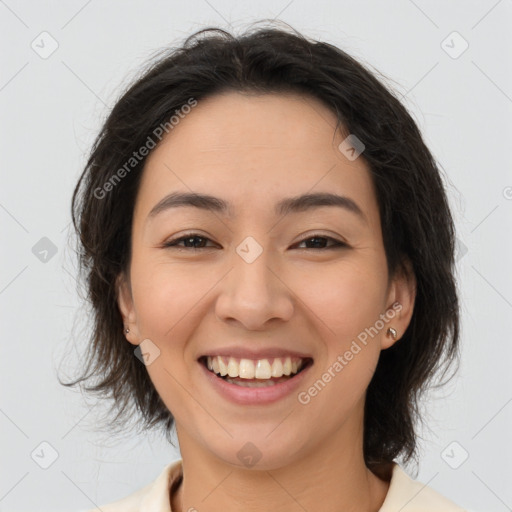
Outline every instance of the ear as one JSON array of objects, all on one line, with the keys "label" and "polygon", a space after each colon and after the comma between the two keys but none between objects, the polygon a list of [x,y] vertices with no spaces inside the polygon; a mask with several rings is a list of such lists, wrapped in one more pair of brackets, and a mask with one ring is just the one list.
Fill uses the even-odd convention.
[{"label": "ear", "polygon": [[[140,336],[137,325],[136,316],[136,312],[134,307],[133,300],[129,278],[123,273],[118,275],[116,280],[117,300],[118,306],[123,319],[123,332],[128,342],[134,345],[139,345]],[[129,329],[128,333],[125,331]]]},{"label": "ear", "polygon": [[[388,299],[388,307],[385,314],[388,319],[384,329],[384,335],[381,339],[381,349],[384,350],[390,347],[401,338],[409,325],[413,313],[416,294],[416,279],[412,265],[407,257],[398,269],[389,286]],[[397,331],[396,341],[392,335],[387,333],[390,327]]]}]

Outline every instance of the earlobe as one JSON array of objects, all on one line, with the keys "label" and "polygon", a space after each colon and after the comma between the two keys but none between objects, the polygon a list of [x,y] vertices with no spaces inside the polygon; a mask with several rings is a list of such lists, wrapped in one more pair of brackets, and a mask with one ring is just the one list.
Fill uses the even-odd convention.
[{"label": "earlobe", "polygon": [[413,314],[416,294],[416,280],[412,265],[408,259],[403,261],[401,268],[397,273],[392,282],[388,299],[391,304],[386,312],[388,319],[385,335],[381,340],[381,348],[386,349],[390,347],[401,338],[409,325]]},{"label": "earlobe", "polygon": [[128,342],[132,343],[134,345],[138,345],[138,335],[136,319],[136,315],[131,292],[131,288],[125,275],[121,274],[116,278],[117,301],[118,307],[122,317],[124,326],[123,328],[123,332]]}]

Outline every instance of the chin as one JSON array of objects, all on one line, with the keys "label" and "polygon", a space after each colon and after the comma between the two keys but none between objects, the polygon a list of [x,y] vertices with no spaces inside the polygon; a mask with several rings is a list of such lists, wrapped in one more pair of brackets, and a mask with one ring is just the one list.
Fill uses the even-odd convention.
[{"label": "chin", "polygon": [[[253,428],[237,432],[237,436],[227,439],[223,446],[211,446],[211,455],[238,469],[259,470],[275,470],[294,463],[298,456],[298,445],[304,445],[288,432],[284,432],[284,436],[277,432],[278,422],[274,422],[272,428],[258,429]],[[304,432],[304,438],[308,439],[308,434]],[[267,435],[273,429],[277,430]]]}]

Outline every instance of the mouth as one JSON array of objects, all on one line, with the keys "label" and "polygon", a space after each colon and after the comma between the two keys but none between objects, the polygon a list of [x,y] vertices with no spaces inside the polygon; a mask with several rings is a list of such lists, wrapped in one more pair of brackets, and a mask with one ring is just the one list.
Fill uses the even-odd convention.
[{"label": "mouth", "polygon": [[210,372],[220,379],[240,387],[257,388],[274,386],[283,382],[288,381],[293,379],[307,368],[313,364],[313,359],[308,357],[304,358],[293,356],[277,357],[261,359],[250,359],[216,355],[200,356],[198,362],[201,364]]}]

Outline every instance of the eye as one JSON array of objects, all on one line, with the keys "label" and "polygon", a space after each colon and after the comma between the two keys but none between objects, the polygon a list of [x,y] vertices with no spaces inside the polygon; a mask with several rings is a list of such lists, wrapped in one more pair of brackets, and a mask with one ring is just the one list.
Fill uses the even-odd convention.
[{"label": "eye", "polygon": [[[331,249],[339,247],[347,247],[347,244],[331,237],[322,236],[318,235],[314,235],[304,239],[298,243],[298,245],[309,242],[314,241],[313,244],[314,246],[308,248],[321,249]],[[330,246],[325,246],[328,241],[334,243]]]},{"label": "eye", "polygon": [[[168,248],[174,247],[195,250],[209,248],[204,244],[212,240],[197,233],[191,233],[184,236],[170,240],[162,245],[163,247]],[[313,247],[302,247],[308,249],[331,249],[339,247],[349,247],[345,243],[331,237],[317,235],[313,235],[300,241],[296,246],[306,243],[307,244],[313,241]],[[331,241],[331,245],[326,245]],[[182,243],[185,245],[180,245]]]},{"label": "eye", "polygon": [[[182,248],[199,249],[206,248],[203,242],[206,241],[211,240],[196,233],[191,233],[186,235],[169,241],[163,244],[163,247],[175,247]],[[186,245],[178,245],[182,242]],[[201,242],[197,243],[198,239]]]}]

